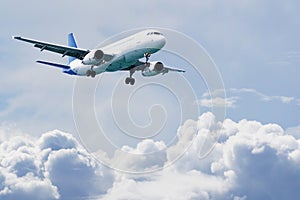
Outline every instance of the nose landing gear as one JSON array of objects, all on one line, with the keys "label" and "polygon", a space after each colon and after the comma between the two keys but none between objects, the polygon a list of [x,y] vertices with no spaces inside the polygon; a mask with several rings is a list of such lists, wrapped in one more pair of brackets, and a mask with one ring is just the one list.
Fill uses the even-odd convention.
[{"label": "nose landing gear", "polygon": [[125,82],[127,84],[134,85],[135,81],[135,80],[132,76],[135,72],[136,71],[140,70],[144,70],[148,63],[149,59],[151,55],[152,54],[148,52],[144,54],[145,58],[146,58],[146,62],[144,64],[140,63],[139,64],[138,66],[134,66],[129,70],[130,74],[130,76],[128,77],[126,77]]},{"label": "nose landing gear", "polygon": [[146,59],[145,65],[146,64],[147,64],[151,55],[152,54],[148,52],[144,54],[144,55]]}]

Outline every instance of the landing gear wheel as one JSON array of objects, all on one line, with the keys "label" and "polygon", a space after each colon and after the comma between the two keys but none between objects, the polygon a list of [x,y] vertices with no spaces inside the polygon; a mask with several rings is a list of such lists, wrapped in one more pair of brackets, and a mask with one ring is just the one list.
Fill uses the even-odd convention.
[{"label": "landing gear wheel", "polygon": [[87,70],[86,75],[87,77],[91,76],[92,72],[91,70]]},{"label": "landing gear wheel", "polygon": [[135,79],[130,77],[128,77],[125,79],[125,83],[128,84],[134,85],[135,81]]},{"label": "landing gear wheel", "polygon": [[86,75],[87,77],[91,76],[93,79],[96,75],[96,72],[93,70],[88,70],[86,71]]},{"label": "landing gear wheel", "polygon": [[96,75],[96,72],[95,71],[91,71],[91,76],[93,79]]},{"label": "landing gear wheel", "polygon": [[125,83],[128,84],[132,81],[129,80],[132,78],[128,77],[125,79]]},{"label": "landing gear wheel", "polygon": [[135,81],[135,79],[133,78],[130,79],[130,84],[133,85],[134,85]]}]

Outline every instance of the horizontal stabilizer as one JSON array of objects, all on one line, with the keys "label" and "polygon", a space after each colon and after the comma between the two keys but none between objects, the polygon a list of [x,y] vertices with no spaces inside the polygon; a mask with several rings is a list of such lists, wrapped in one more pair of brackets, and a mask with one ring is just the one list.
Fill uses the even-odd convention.
[{"label": "horizontal stabilizer", "polygon": [[70,69],[70,66],[66,65],[65,65],[54,63],[43,61],[41,61],[39,60],[35,62],[39,63],[51,66],[60,68],[65,69]]}]

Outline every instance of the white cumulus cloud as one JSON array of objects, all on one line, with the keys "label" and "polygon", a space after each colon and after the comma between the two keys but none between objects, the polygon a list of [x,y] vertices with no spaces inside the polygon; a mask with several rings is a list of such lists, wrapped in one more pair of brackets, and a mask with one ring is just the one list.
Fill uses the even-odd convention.
[{"label": "white cumulus cloud", "polygon": [[[119,174],[113,186],[104,197],[104,199],[214,199],[297,199],[300,193],[297,188],[300,186],[300,140],[291,135],[285,133],[283,129],[277,124],[268,124],[264,125],[259,122],[255,121],[242,120],[237,122],[227,119],[221,122],[216,122],[212,113],[206,113],[199,117],[198,121],[189,120],[178,131],[179,142],[167,150],[167,158],[171,159],[175,151],[183,151],[182,146],[194,139],[191,146],[177,162],[161,171],[155,174],[133,175]],[[199,157],[205,138],[210,135],[219,135],[212,151],[205,157]]]},{"label": "white cumulus cloud", "polygon": [[[285,131],[278,124],[263,124],[257,121],[242,120],[237,122],[227,119],[217,122],[213,113],[205,113],[196,120],[187,120],[178,130],[177,136],[178,140],[176,144],[168,147],[163,141],[156,141],[149,139],[143,140],[134,147],[124,146],[121,150],[138,156],[128,156],[124,157],[116,151],[112,160],[133,170],[150,169],[155,166],[165,167],[153,173],[133,174],[124,173],[107,168],[96,162],[90,154],[84,150],[72,135],[56,130],[45,133],[38,139],[19,134],[7,136],[7,130],[1,130],[0,159],[0,199],[139,199],[296,199],[300,194],[299,190],[300,184],[300,140],[296,133],[297,129]],[[212,150],[207,154],[201,154],[205,148],[207,138],[214,142]],[[182,151],[182,156],[174,163],[174,157]],[[144,156],[153,152],[161,152],[152,157]]]},{"label": "white cumulus cloud", "polygon": [[6,132],[2,130],[3,135],[0,146],[1,151],[0,158],[0,199],[81,199],[89,196],[102,195],[112,184],[113,180],[113,176],[92,159],[90,155],[82,148],[71,134],[66,133],[56,130],[45,133],[38,139],[25,135],[14,135],[8,136]]}]

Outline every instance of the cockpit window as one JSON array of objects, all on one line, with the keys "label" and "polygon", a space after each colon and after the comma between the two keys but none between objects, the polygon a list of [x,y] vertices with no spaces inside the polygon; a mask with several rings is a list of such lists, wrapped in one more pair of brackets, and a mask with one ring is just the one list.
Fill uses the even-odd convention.
[{"label": "cockpit window", "polygon": [[147,35],[154,35],[152,34],[159,35],[164,35],[162,33],[158,32],[148,32]]}]

